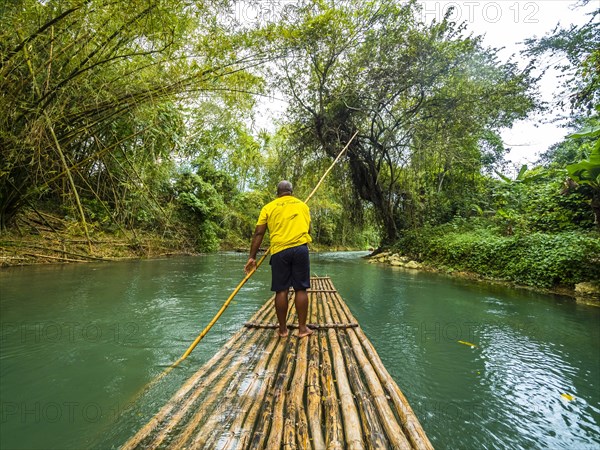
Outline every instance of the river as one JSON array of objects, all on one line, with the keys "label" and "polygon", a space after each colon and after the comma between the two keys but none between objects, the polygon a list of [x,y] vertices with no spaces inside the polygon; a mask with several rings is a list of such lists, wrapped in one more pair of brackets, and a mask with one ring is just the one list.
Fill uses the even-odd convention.
[{"label": "river", "polygon": [[[145,394],[138,395],[142,387],[178,358],[204,327],[243,277],[244,254],[228,254],[78,265],[55,265],[2,269],[0,273],[0,449],[53,449],[116,448],[142,425],[159,406],[251,316],[269,295],[269,270],[266,263],[246,285],[210,333],[183,364]],[[600,445],[600,308],[578,304],[573,299],[502,286],[459,280],[440,275],[370,264],[361,258],[362,252],[312,254],[312,273],[329,275],[412,406],[434,446],[439,449],[598,449]]]}]

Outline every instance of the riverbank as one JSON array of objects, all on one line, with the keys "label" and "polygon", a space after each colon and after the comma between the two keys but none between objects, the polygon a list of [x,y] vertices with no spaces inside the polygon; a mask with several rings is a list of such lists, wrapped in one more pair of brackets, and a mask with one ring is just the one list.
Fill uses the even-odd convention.
[{"label": "riverbank", "polygon": [[503,285],[548,294],[554,294],[567,296],[575,298],[579,302],[600,307],[600,283],[596,282],[584,282],[576,284],[572,286],[554,286],[550,288],[545,288],[521,284],[506,280],[484,276],[473,272],[457,270],[446,267],[437,267],[433,265],[416,261],[405,255],[388,251],[366,256],[370,264],[374,263],[387,265],[406,270],[418,270],[447,275],[453,277],[493,284]]},{"label": "riverbank", "polygon": [[138,232],[135,237],[123,237],[99,233],[94,235],[90,240],[77,236],[45,233],[36,235],[26,235],[22,236],[16,233],[5,233],[0,238],[0,267],[64,263],[81,263],[95,261],[117,261],[126,259],[155,258],[178,255],[192,255],[197,253],[179,240],[170,239],[153,234]]},{"label": "riverbank", "polygon": [[[193,245],[180,238],[171,238],[148,232],[137,231],[134,236],[125,237],[120,235],[97,232],[93,233],[89,241],[83,236],[78,233],[38,231],[34,234],[19,233],[15,231],[7,232],[0,236],[0,267],[23,266],[44,264],[81,263],[96,261],[116,261],[132,259],[149,259],[174,256],[196,255],[200,254]],[[346,246],[325,246],[314,242],[311,246],[312,252],[347,251],[363,250],[354,247]],[[223,242],[220,247],[219,251],[233,251],[243,253],[248,253],[249,249]]]},{"label": "riverbank", "polygon": [[[76,233],[61,233],[41,231],[36,234],[21,234],[14,231],[0,236],[0,267],[22,266],[46,264],[77,263],[100,261],[117,261],[133,259],[148,259],[199,254],[192,246],[181,239],[174,239],[147,232],[137,231],[134,236],[125,237],[114,234],[95,232],[89,241]],[[600,306],[600,284],[592,282],[577,283],[571,286],[562,285],[549,287],[533,286],[499,278],[487,276],[470,271],[460,270],[424,262],[419,262],[397,252],[383,252],[369,258],[369,262],[385,264],[407,270],[419,270],[447,275],[453,277],[495,284],[507,285],[519,288],[543,293],[563,295],[575,298],[580,302]],[[328,247],[313,243],[311,247],[312,252],[347,251],[361,250],[349,247]],[[239,248],[223,243],[220,250],[246,253],[249,249]]]}]

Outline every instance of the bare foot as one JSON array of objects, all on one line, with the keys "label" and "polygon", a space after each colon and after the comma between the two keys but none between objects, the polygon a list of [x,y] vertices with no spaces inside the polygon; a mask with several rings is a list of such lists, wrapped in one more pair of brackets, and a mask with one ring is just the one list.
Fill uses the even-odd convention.
[{"label": "bare foot", "polygon": [[282,331],[278,329],[277,332],[278,336],[284,338],[282,337],[286,337],[288,336],[288,332],[287,328],[283,333]]},{"label": "bare foot", "polygon": [[313,330],[312,330],[307,327],[306,326],[303,330],[299,329],[298,334],[298,338],[302,338],[310,335],[313,334]]}]

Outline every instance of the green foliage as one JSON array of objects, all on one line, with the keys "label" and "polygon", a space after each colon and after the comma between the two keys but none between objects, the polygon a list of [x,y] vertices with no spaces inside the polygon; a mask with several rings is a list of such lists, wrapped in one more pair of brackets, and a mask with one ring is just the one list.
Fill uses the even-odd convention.
[{"label": "green foliage", "polygon": [[224,195],[228,193],[221,187],[228,182],[226,175],[213,170],[207,171],[208,175],[201,170],[197,173],[186,172],[180,175],[175,183],[174,188],[178,206],[178,215],[183,224],[187,226],[192,238],[196,241],[196,248],[200,251],[213,251],[217,249],[219,244],[218,233],[220,229],[218,222],[226,210]]},{"label": "green foliage", "polygon": [[[271,199],[263,191],[250,191],[248,192],[239,192],[228,200],[228,207],[221,220],[223,233],[222,234],[222,241],[227,247],[236,249],[243,248],[248,248],[261,208]],[[264,241],[264,245],[268,245],[268,235]]]},{"label": "green foliage", "polygon": [[205,221],[200,224],[198,228],[197,233],[195,236],[196,240],[196,250],[203,252],[212,252],[217,251],[220,247],[221,241],[218,236],[218,228],[216,224],[209,221]]},{"label": "green foliage", "polygon": [[427,227],[418,231],[410,231],[395,245],[394,249],[438,267],[444,266],[449,270],[469,271],[485,276],[517,283],[547,288],[558,285],[572,286],[580,282],[600,279],[600,240],[595,232],[570,231],[551,234],[543,233],[520,234],[511,236],[502,236],[491,226],[486,227],[479,224],[473,227],[453,223],[436,227]]},{"label": "green foliage", "polygon": [[[202,113],[189,113],[209,103],[218,104],[221,110],[235,106],[237,121],[227,121],[223,134],[235,130],[242,139],[247,139],[239,125],[243,114],[251,108],[250,95],[244,93],[259,85],[258,78],[244,69],[260,60],[246,52],[241,56],[240,37],[235,31],[222,26],[231,5],[224,1],[191,4],[177,0],[133,0],[126,2],[107,0],[72,0],[50,1],[25,0],[3,4],[0,31],[0,147],[3,151],[0,167],[0,230],[8,226],[21,210],[36,201],[42,193],[55,194],[53,200],[58,203],[79,203],[100,202],[102,208],[115,209],[111,219],[124,226],[133,226],[137,223],[166,225],[168,220],[158,199],[170,176],[168,172],[186,141],[191,116],[199,117]],[[82,212],[78,219],[83,222],[90,219]],[[202,95],[207,101],[197,102]]]},{"label": "green foliage", "polygon": [[289,112],[295,132],[302,136],[305,152],[319,155],[323,152],[333,158],[354,132],[359,131],[358,137],[348,149],[347,158],[355,197],[372,205],[385,241],[391,241],[402,228],[419,226],[426,222],[441,223],[469,208],[474,201],[470,193],[479,187],[481,170],[495,165],[504,151],[497,130],[524,116],[535,106],[529,69],[522,71],[513,63],[500,64],[494,50],[482,47],[480,38],[464,35],[464,28],[446,20],[430,25],[421,23],[418,3],[370,2],[350,1],[341,3],[308,2],[295,10],[280,26],[291,31],[282,37],[280,45],[290,45],[294,51],[278,63],[276,82],[290,98]]},{"label": "green foliage", "polygon": [[600,189],[600,126],[583,130],[573,134],[569,137],[576,138],[590,138],[595,139],[595,143],[590,154],[588,159],[575,164],[571,164],[566,167],[570,177],[579,184],[584,184],[589,185],[596,189]]},{"label": "green foliage", "polygon": [[546,151],[542,153],[537,163],[544,165],[547,168],[564,168],[567,164],[572,164],[586,158],[591,151],[591,145],[582,143],[572,139],[568,139],[553,145]]},{"label": "green foliage", "polygon": [[575,164],[569,164],[566,168],[572,180],[582,186],[581,191],[589,198],[589,202],[595,218],[594,222],[600,231],[600,126],[596,125],[582,130],[570,136],[570,138],[575,139],[581,138],[591,140],[593,146],[588,159],[579,162]]},{"label": "green foliage", "polygon": [[[139,228],[173,236],[200,251],[213,251],[221,246],[247,247],[261,207],[274,197],[274,187],[281,178],[292,181],[297,196],[303,200],[352,134],[359,132],[346,155],[311,202],[314,244],[332,247],[368,247],[403,233],[407,247],[429,256],[419,233],[430,237],[436,252],[429,257],[454,266],[464,257],[472,269],[530,283],[539,275],[543,283],[566,282],[583,277],[584,262],[573,263],[581,272],[568,272],[564,261],[588,257],[594,217],[588,207],[598,212],[598,118],[577,119],[592,130],[577,134],[543,154],[544,167],[522,167],[516,178],[491,179],[506,150],[499,132],[538,106],[530,64],[523,71],[513,62],[500,62],[497,50],[484,47],[480,37],[467,34],[465,28],[446,19],[425,25],[418,2],[363,1],[327,2],[309,0],[283,10],[277,23],[249,25],[230,20],[236,3],[224,1],[136,0],[117,2],[110,0],[21,0],[1,5],[0,21],[0,230],[11,224],[23,209],[44,206],[77,228],[91,220],[90,229],[136,234]],[[575,71],[568,89],[578,109],[597,104],[598,26],[592,21],[582,27],[562,30],[531,44],[530,55],[562,51]],[[253,130],[255,94],[264,94],[267,81],[289,99],[289,108],[274,135]],[[513,259],[505,261],[506,271],[488,265],[487,258],[503,259],[502,250]],[[528,276],[529,251],[545,257]],[[451,238],[446,248],[436,230],[446,231]],[[482,255],[474,247],[477,238],[486,245]],[[570,245],[565,258],[556,249]]]},{"label": "green foliage", "polygon": [[[526,39],[527,49],[524,54],[537,58],[545,54],[555,55],[555,63],[551,67],[561,72],[564,80],[562,86],[563,92],[556,96],[558,99],[569,98],[571,107],[576,114],[584,114],[593,111],[600,101],[600,27],[598,19],[600,12],[596,2],[582,1],[577,7],[586,6],[590,3],[597,6],[588,14],[589,20],[581,26],[572,25],[568,28],[557,27],[549,34],[541,38]],[[563,106],[561,99],[558,106]]]},{"label": "green foliage", "polygon": [[493,220],[500,225],[506,234],[534,232],[538,231],[549,232],[592,228],[594,219],[586,204],[586,198],[582,193],[568,189],[567,174],[564,169],[546,169],[540,167],[527,171],[521,170],[518,177],[513,181],[490,181],[489,192],[490,199],[488,205],[495,213]]}]

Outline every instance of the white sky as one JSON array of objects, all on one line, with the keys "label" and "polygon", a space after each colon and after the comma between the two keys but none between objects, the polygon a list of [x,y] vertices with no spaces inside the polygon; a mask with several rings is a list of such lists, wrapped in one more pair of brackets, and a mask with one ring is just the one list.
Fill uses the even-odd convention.
[{"label": "white sky", "polygon": [[[484,45],[504,49],[498,54],[501,60],[506,62],[513,54],[515,59],[523,68],[527,62],[519,53],[524,47],[520,42],[529,37],[541,37],[553,30],[558,23],[566,28],[571,24],[581,25],[589,20],[588,14],[600,5],[600,0],[594,0],[583,8],[574,8],[578,1],[570,0],[418,0],[423,6],[423,21],[428,22],[434,19],[441,20],[449,7],[454,6],[453,18],[456,22],[467,22],[467,30],[484,36]],[[517,169],[521,164],[532,163],[538,159],[538,155],[548,149],[551,145],[560,141],[570,132],[566,129],[560,127],[558,123],[547,123],[552,117],[568,115],[568,111],[553,111],[544,116],[532,114],[529,119],[515,123],[512,129],[503,130],[501,134],[505,144],[511,150],[505,159]],[[285,102],[275,99],[263,99],[260,103],[261,111],[255,125],[270,130],[274,129],[274,122],[286,106]],[[541,80],[540,89],[543,100],[552,102],[559,90],[559,81],[554,73],[550,72]],[[545,62],[550,65],[560,58],[555,57]]]}]

